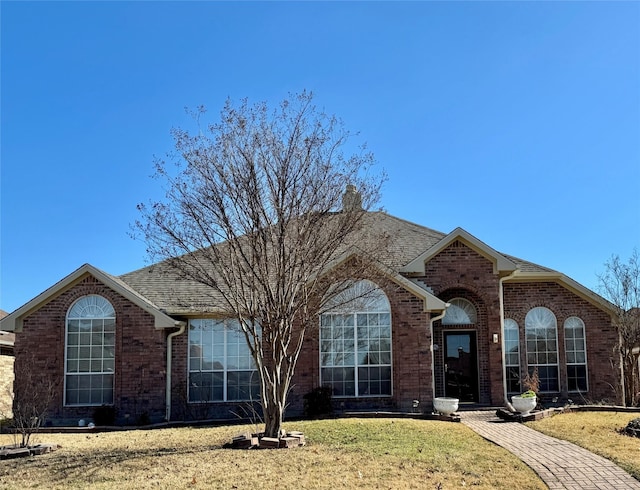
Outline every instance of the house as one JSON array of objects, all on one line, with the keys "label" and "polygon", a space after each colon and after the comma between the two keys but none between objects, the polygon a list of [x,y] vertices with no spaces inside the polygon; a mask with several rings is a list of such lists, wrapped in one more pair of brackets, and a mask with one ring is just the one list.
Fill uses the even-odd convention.
[{"label": "house", "polygon": [[[331,386],[334,406],[340,410],[412,410],[417,399],[422,410],[430,410],[435,396],[453,396],[468,404],[503,407],[506,398],[523,390],[520,381],[526,374],[538,370],[542,398],[577,401],[613,401],[619,377],[613,351],[617,336],[612,324],[612,306],[601,297],[561,273],[500,252],[461,228],[445,234],[378,211],[366,214],[366,225],[393,238],[391,252],[375,278],[358,278],[342,300],[318,318],[318,327],[305,341],[293,382],[287,416],[301,414],[304,395],[319,386]],[[15,332],[16,366],[30,361],[41,377],[58,382],[49,415],[56,424],[91,418],[96,406],[114,406],[120,423],[208,418],[232,419],[257,397],[258,387],[252,358],[234,320],[216,315],[215,300],[204,286],[179,278],[161,262],[117,277],[85,264],[3,319],[0,328]],[[375,295],[359,302],[357,289],[375,287]]]},{"label": "house", "polygon": [[[12,410],[14,371],[14,346],[15,334],[8,332],[0,331],[0,421],[4,418],[10,418],[12,415]],[[0,320],[9,314],[3,310],[0,310]]]}]

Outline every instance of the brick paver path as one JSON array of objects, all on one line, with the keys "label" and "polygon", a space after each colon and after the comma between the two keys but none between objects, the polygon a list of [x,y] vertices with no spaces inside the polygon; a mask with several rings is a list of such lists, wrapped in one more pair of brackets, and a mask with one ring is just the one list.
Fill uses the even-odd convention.
[{"label": "brick paver path", "polygon": [[460,412],[462,422],[483,437],[503,447],[517,456],[537,473],[550,489],[601,490],[640,490],[640,482],[610,461],[568,442],[559,440],[545,435],[516,422],[504,422],[491,411]]}]

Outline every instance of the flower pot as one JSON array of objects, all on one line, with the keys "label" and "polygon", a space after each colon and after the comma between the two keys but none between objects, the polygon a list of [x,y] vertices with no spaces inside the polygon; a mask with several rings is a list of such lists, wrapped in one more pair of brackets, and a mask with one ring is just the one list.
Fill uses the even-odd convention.
[{"label": "flower pot", "polygon": [[435,411],[444,415],[450,415],[457,411],[459,402],[459,399],[450,397],[436,397],[433,402]]},{"label": "flower pot", "polygon": [[515,410],[521,413],[521,415],[527,415],[536,407],[537,403],[537,397],[523,397],[519,395],[514,395],[516,396],[512,396],[512,404]]}]

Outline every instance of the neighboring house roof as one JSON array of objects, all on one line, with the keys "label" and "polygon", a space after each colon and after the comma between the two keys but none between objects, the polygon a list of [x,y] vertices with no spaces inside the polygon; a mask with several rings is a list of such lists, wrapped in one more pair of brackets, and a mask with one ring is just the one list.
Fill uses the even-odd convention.
[{"label": "neighboring house roof", "polygon": [[[0,347],[7,347],[12,350],[14,345],[15,339],[15,334],[13,333],[2,331],[0,329]],[[5,311],[0,309],[0,320],[8,316],[8,313]]]},{"label": "neighboring house roof", "polygon": [[100,270],[88,264],[85,264],[45,291],[0,321],[0,328],[8,331],[21,332],[23,319],[49,301],[63,293],[89,276],[93,276],[101,282],[152,315],[155,320],[155,327],[159,329],[176,327],[176,321],[163,312],[159,308],[118,278]]}]

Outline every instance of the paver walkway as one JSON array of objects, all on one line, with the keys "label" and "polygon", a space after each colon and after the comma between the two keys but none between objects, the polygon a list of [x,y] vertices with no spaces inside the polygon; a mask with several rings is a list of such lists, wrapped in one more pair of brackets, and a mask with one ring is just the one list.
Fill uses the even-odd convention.
[{"label": "paver walkway", "polygon": [[517,422],[506,422],[497,417],[493,411],[459,412],[462,422],[483,437],[503,447],[517,456],[535,471],[551,490],[559,489],[584,490],[590,489],[601,490],[640,490],[640,482],[610,461],[592,453],[571,443],[550,437]]}]

